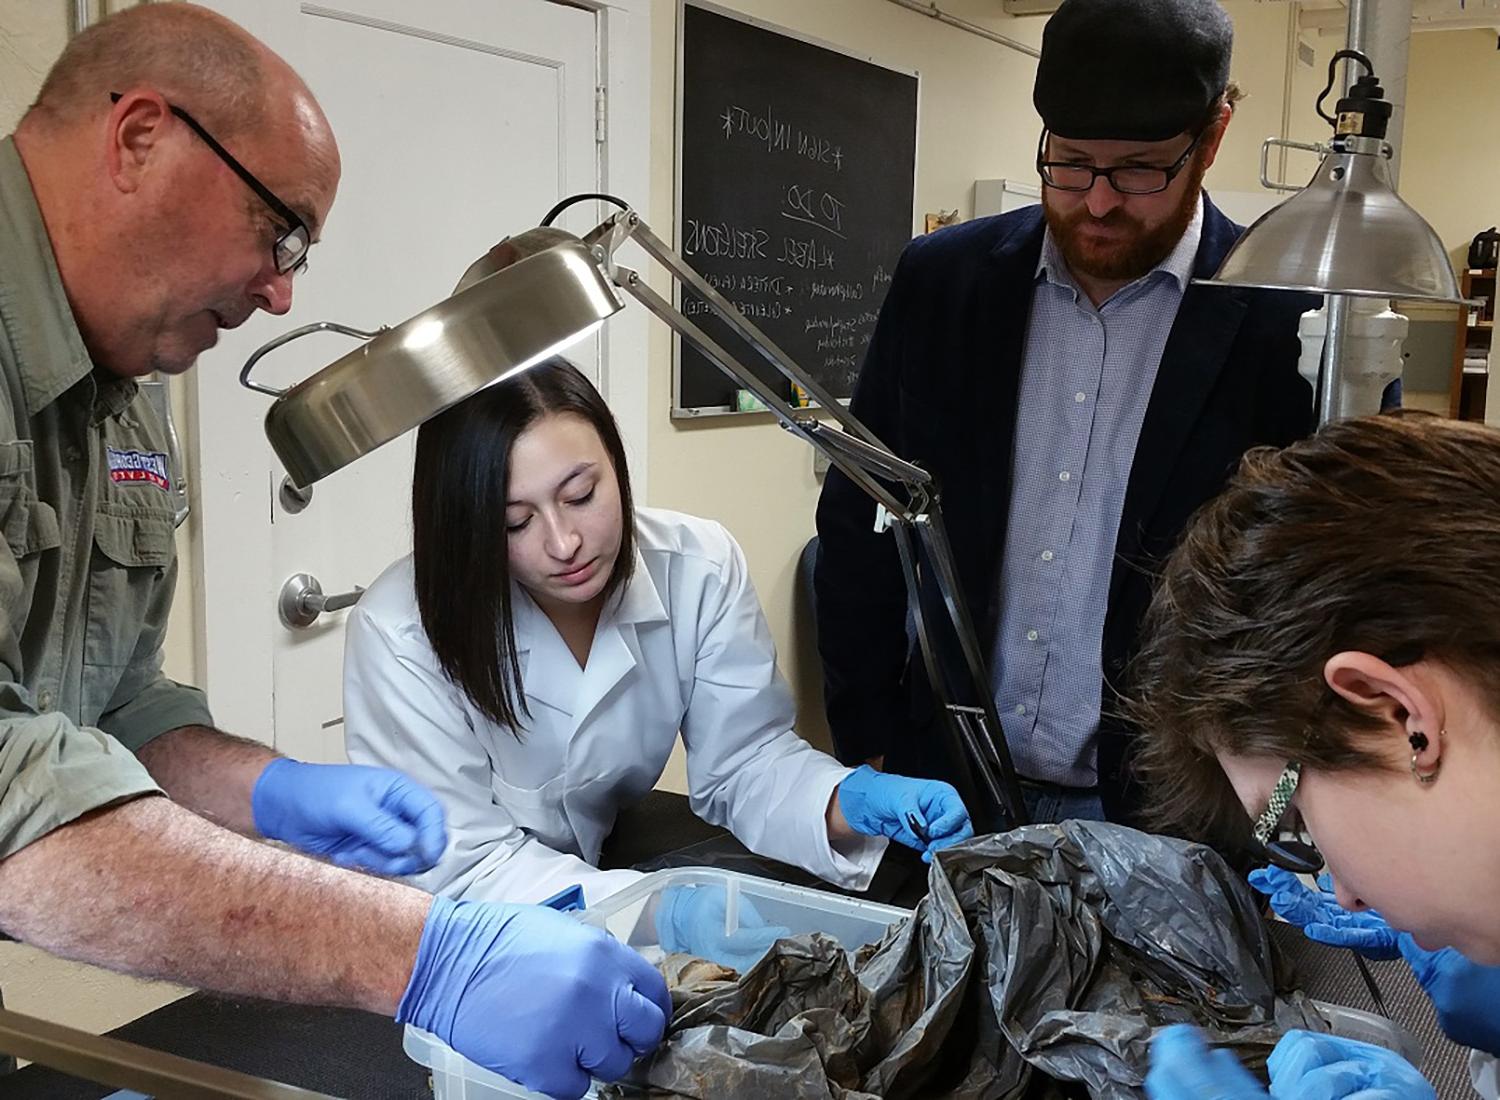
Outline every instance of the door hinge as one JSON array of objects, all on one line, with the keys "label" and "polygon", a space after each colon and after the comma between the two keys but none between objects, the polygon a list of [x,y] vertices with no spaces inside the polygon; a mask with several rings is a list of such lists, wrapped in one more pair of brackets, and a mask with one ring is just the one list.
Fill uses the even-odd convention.
[{"label": "door hinge", "polygon": [[598,144],[606,144],[607,136],[607,87],[600,85],[595,88],[595,139]]}]

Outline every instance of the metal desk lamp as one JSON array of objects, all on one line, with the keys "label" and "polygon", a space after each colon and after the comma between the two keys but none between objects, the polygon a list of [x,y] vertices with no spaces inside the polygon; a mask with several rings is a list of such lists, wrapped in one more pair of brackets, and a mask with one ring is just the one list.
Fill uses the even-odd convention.
[{"label": "metal desk lamp", "polygon": [[[241,382],[277,397],[264,422],[267,436],[295,486],[301,490],[482,388],[529,366],[590,332],[624,305],[621,291],[642,304],[774,413],[783,427],[818,450],[877,504],[878,523],[896,538],[915,626],[930,680],[946,714],[949,756],[977,828],[992,831],[1025,823],[1024,801],[994,706],[986,664],[960,586],[931,473],[894,455],[870,430],[679,257],[623,201],[590,193],[564,200],[533,230],[509,242],[524,258],[507,265],[506,241],[469,268],[454,295],[396,327],[372,334],[325,323],[305,326],[262,347],[246,362]],[[814,398],[820,410],[795,407],[747,365],[647,285],[637,272],[616,262],[616,251],[632,240],[706,303],[751,353]],[[276,391],[249,381],[250,372],[262,355],[301,335],[329,329],[368,338],[362,346],[287,391]],[[621,208],[581,239],[549,227],[567,206],[601,197]]]},{"label": "metal desk lamp", "polygon": [[[1256,220],[1228,252],[1215,275],[1203,284],[1309,291],[1328,295],[1327,343],[1319,391],[1322,421],[1378,411],[1374,408],[1344,408],[1345,336],[1350,324],[1350,299],[1414,299],[1459,303],[1465,302],[1444,247],[1433,229],[1392,187],[1388,164],[1395,152],[1385,138],[1392,111],[1368,57],[1357,49],[1343,49],[1330,58],[1328,83],[1317,101],[1318,113],[1336,129],[1330,144],[1313,146],[1270,138],[1262,152],[1262,178],[1267,147],[1275,145],[1315,150],[1325,154],[1309,185]],[[1322,107],[1334,87],[1336,66],[1341,59],[1357,63],[1368,70],[1349,87],[1331,116]]]}]

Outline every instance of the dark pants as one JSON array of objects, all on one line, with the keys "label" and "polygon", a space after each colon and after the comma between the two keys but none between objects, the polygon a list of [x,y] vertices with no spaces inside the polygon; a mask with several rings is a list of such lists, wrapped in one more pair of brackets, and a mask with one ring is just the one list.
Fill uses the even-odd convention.
[{"label": "dark pants", "polygon": [[1102,821],[1106,819],[1098,788],[1074,788],[1022,779],[1021,784],[1029,820],[1034,824],[1048,824],[1071,820]]}]

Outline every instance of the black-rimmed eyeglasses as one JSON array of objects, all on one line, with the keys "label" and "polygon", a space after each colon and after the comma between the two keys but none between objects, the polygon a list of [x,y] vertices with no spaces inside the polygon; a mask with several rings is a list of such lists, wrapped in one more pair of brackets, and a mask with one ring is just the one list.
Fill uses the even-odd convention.
[{"label": "black-rimmed eyeglasses", "polygon": [[1300,782],[1301,766],[1300,762],[1292,761],[1287,764],[1274,786],[1265,810],[1257,819],[1253,828],[1253,835],[1265,859],[1274,865],[1297,874],[1316,874],[1324,868],[1324,860],[1314,845],[1306,841],[1283,835],[1281,826]]},{"label": "black-rimmed eyeglasses", "polygon": [[[189,127],[266,205],[282,223],[272,248],[274,262],[278,274],[296,273],[305,268],[311,243],[310,231],[304,221],[284,202],[262,183],[231,154],[199,123],[187,111],[168,103],[169,110]],[[118,93],[110,93],[111,102],[118,103],[122,96]]]},{"label": "black-rimmed eyeglasses", "polygon": [[1205,131],[1200,130],[1188,147],[1173,164],[1163,167],[1136,165],[1121,165],[1102,168],[1075,162],[1043,160],[1049,132],[1043,129],[1036,154],[1036,169],[1046,185],[1062,191],[1083,192],[1090,190],[1099,177],[1104,177],[1118,193],[1130,195],[1142,195],[1163,192],[1183,169],[1201,140]]}]

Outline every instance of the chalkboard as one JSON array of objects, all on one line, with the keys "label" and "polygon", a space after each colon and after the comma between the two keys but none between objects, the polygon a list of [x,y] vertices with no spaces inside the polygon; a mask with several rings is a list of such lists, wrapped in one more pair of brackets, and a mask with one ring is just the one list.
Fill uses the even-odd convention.
[{"label": "chalkboard", "polygon": [[[694,2],[683,4],[679,79],[679,200],[676,220],[679,252],[706,280],[765,331],[790,357],[838,397],[849,397],[896,262],[912,233],[918,97],[917,75],[897,71]],[[676,415],[692,415],[734,407],[737,386],[705,358],[678,340]],[[682,290],[680,308],[717,341],[732,341],[731,331],[690,291]],[[768,365],[747,352],[744,359],[791,400],[791,387]]]}]

